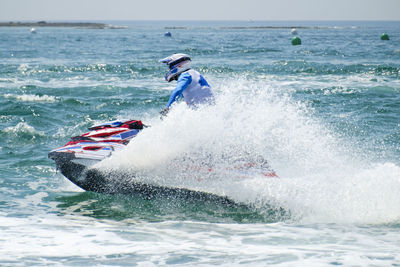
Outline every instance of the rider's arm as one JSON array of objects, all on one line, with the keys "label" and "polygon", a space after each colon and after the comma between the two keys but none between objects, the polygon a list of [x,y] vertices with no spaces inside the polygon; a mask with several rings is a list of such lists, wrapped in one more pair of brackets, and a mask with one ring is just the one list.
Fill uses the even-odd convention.
[{"label": "rider's arm", "polygon": [[171,104],[177,100],[181,97],[183,92],[189,85],[192,81],[192,78],[190,74],[186,73],[182,73],[179,77],[178,79],[176,88],[174,90],[171,95],[167,105],[166,108],[169,108]]}]

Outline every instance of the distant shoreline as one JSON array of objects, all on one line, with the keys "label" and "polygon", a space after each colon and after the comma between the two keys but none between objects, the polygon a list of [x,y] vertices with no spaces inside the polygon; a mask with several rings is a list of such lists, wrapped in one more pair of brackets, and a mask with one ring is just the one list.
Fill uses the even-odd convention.
[{"label": "distant shoreline", "polygon": [[32,22],[27,22],[12,21],[8,22],[0,22],[0,27],[71,27],[80,28],[101,29],[122,29],[127,27],[119,26],[115,26],[107,24],[102,23],[84,22],[48,22],[44,21]]},{"label": "distant shoreline", "polygon": [[[236,30],[247,29],[320,29],[325,28],[327,27],[311,26],[222,26],[216,28],[223,29],[232,29]],[[174,27],[176,26],[166,26],[165,29],[188,29],[188,27],[180,26]]]},{"label": "distant shoreline", "polygon": [[[70,27],[75,28],[98,29],[126,29],[126,26],[116,26],[104,23],[90,22],[47,22],[45,21],[31,22],[11,21],[9,22],[0,22],[0,27],[29,27],[33,28],[46,27]],[[217,28],[224,29],[291,29],[295,28],[300,29],[305,29],[320,28],[322,27],[310,26],[221,26]],[[186,29],[191,28],[184,26],[166,26],[165,29]]]}]

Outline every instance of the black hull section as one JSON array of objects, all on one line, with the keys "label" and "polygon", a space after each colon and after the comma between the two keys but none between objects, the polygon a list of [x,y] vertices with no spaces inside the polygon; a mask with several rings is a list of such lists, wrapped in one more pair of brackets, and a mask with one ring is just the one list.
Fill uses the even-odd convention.
[{"label": "black hull section", "polygon": [[62,174],[77,186],[87,191],[111,194],[136,194],[146,199],[150,199],[160,197],[165,198],[184,199],[193,199],[203,201],[210,201],[223,204],[234,205],[235,203],[228,198],[209,193],[181,188],[177,188],[158,186],[136,182],[134,176],[135,175],[117,172],[106,172],[100,171],[94,168],[87,168],[86,166],[72,162],[75,158],[74,154],[61,152],[51,152],[48,157],[55,160],[57,168]]}]

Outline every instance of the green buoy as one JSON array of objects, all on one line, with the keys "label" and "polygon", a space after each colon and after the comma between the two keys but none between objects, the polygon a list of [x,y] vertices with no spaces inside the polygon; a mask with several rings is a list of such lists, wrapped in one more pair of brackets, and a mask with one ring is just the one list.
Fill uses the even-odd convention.
[{"label": "green buoy", "polygon": [[301,40],[297,35],[295,38],[294,36],[291,40],[292,45],[301,45]]},{"label": "green buoy", "polygon": [[383,33],[381,36],[381,40],[389,40],[389,35],[387,33]]}]

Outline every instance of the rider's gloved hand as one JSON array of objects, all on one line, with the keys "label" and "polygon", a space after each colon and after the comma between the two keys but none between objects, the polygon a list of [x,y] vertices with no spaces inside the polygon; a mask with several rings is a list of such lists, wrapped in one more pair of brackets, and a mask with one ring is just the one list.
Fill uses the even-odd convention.
[{"label": "rider's gloved hand", "polygon": [[160,112],[161,116],[163,117],[167,115],[169,111],[169,109],[167,108],[165,108],[161,111]]}]

